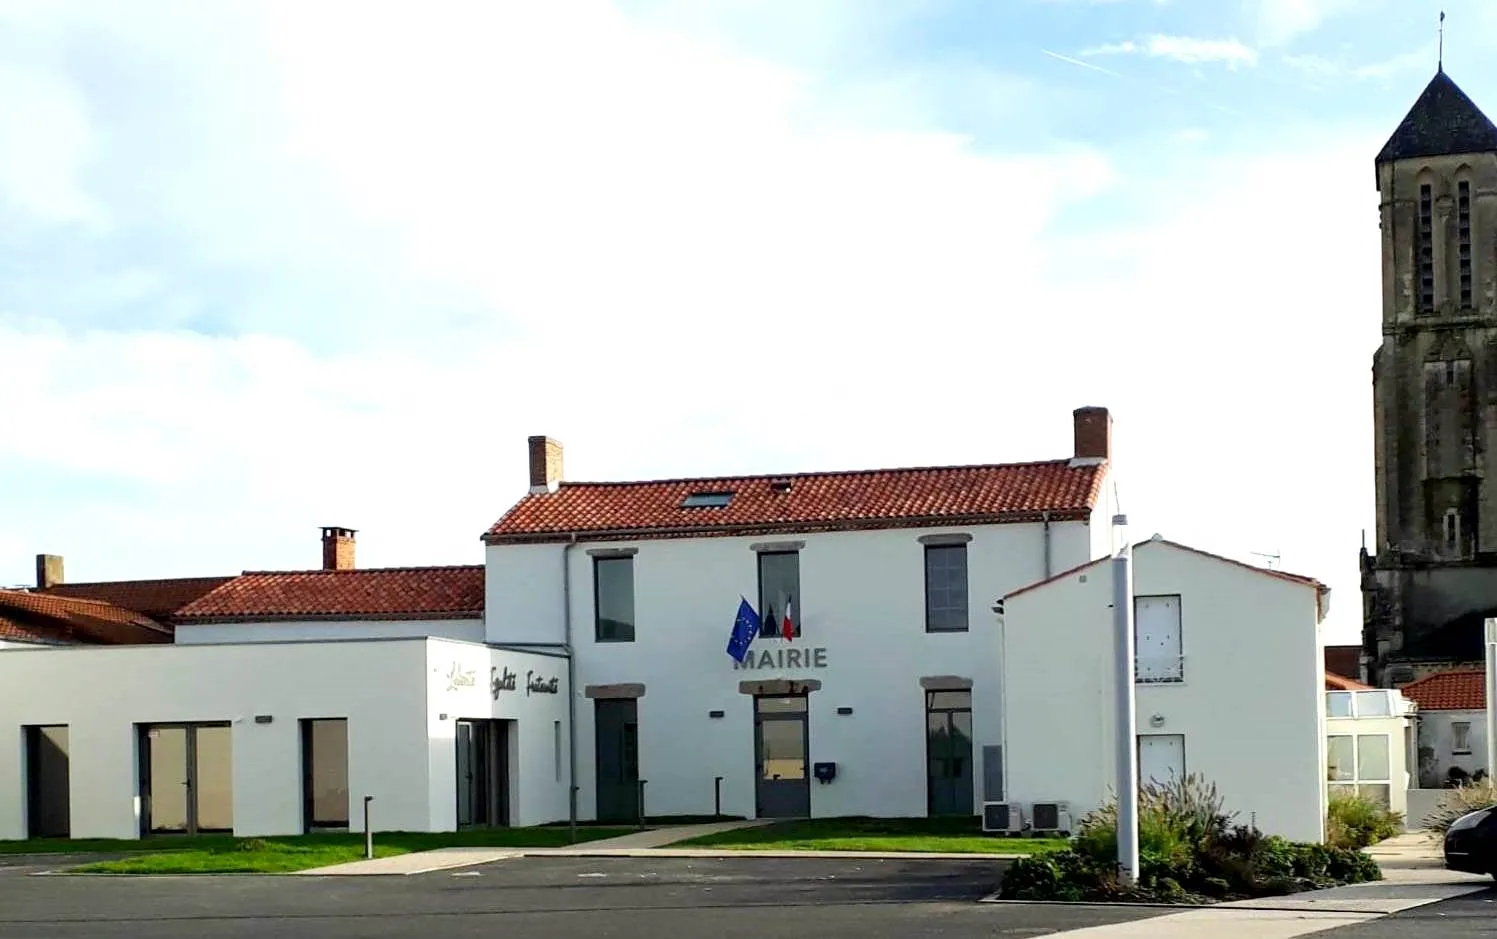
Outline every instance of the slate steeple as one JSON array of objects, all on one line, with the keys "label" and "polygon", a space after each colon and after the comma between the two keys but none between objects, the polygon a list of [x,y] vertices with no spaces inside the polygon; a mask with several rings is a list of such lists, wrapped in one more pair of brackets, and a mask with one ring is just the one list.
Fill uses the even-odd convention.
[{"label": "slate steeple", "polygon": [[1441,68],[1432,79],[1379,153],[1375,162],[1379,164],[1413,158],[1471,153],[1497,152],[1497,127],[1453,81]]}]

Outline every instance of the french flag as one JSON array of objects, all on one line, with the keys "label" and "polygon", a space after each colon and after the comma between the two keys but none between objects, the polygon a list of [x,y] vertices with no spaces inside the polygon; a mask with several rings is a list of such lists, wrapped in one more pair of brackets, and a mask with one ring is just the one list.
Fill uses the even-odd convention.
[{"label": "french flag", "polygon": [[787,598],[784,615],[781,626],[781,631],[783,638],[787,641],[793,641],[794,627],[792,616],[793,600]]}]

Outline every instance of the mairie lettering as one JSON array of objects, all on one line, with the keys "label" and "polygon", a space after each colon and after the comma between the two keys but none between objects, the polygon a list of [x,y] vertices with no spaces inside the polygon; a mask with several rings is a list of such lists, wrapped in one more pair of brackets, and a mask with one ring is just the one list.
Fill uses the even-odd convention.
[{"label": "mairie lettering", "polygon": [[827,667],[827,651],[824,647],[802,648],[791,647],[757,650],[750,649],[742,662],[734,662],[734,670],[755,669],[794,669],[807,668],[818,669]]}]

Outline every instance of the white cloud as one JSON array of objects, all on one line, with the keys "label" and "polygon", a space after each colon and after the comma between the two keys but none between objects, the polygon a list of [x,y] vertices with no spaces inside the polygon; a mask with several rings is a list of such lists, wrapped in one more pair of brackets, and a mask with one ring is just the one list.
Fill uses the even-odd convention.
[{"label": "white cloud", "polygon": [[[186,7],[179,42],[153,45],[136,83],[193,65],[202,85],[176,115],[159,113],[170,99],[127,99],[94,111],[98,151],[132,186],[75,174],[79,191],[173,250],[140,262],[138,242],[116,242],[112,263],[60,272],[88,305],[191,296],[254,327],[221,337],[171,331],[176,315],[101,329],[51,324],[46,303],[0,309],[0,400],[14,402],[0,446],[0,583],[29,577],[31,553],[64,553],[72,579],[205,573],[317,563],[317,525],[358,527],[361,564],[477,561],[477,535],[525,489],[524,436],[547,432],[564,440],[572,479],[1053,457],[1069,451],[1071,407],[1099,403],[1116,409],[1124,504],[1139,527],[1227,553],[1281,549],[1286,567],[1330,578],[1354,619],[1356,529],[1371,498],[1365,372],[1377,332],[1376,226],[1361,173],[1372,151],[1281,130],[1262,160],[1204,148],[1150,148],[1147,176],[1120,179],[1116,161],[1086,150],[1034,144],[1000,153],[887,116],[875,96],[824,95],[813,73],[646,29],[599,4],[436,7],[417,18],[371,8],[354,41],[330,6],[303,4],[253,28],[214,27],[210,57]],[[1285,225],[1279,196],[1309,178],[1328,180],[1322,225]],[[123,117],[99,130],[109,113],[128,113],[193,156],[189,164],[143,144]],[[1084,226],[1079,212],[1097,195],[1133,200],[1107,224]],[[142,17],[108,25],[133,39]]]},{"label": "white cloud", "polygon": [[1269,46],[1285,45],[1302,36],[1317,30],[1328,20],[1367,5],[1367,0],[1247,0],[1247,8],[1256,22],[1260,43]]},{"label": "white cloud", "polygon": [[1171,60],[1186,64],[1221,63],[1233,68],[1240,66],[1255,66],[1258,62],[1258,53],[1234,38],[1218,40],[1155,34],[1139,42],[1130,40],[1096,47],[1078,53],[1084,57],[1119,55],[1140,55]]}]

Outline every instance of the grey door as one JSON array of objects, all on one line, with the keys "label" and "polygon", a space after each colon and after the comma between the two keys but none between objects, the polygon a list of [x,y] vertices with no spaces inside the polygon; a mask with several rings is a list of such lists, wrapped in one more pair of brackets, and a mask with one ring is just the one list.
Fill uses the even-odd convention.
[{"label": "grey door", "polygon": [[28,836],[32,838],[69,838],[70,831],[69,729],[66,725],[52,726],[31,726],[25,728],[25,743],[28,817]]},{"label": "grey door", "polygon": [[596,699],[595,705],[596,816],[600,822],[638,822],[640,813],[637,701],[633,699]]},{"label": "grey door", "polygon": [[810,775],[808,761],[808,713],[806,695],[790,696],[759,696],[755,698],[756,809],[759,818],[806,818],[810,816]]},{"label": "grey door", "polygon": [[508,810],[507,721],[477,720],[457,720],[455,745],[457,797],[457,820],[459,828],[503,826],[507,824]]},{"label": "grey door", "polygon": [[971,698],[967,691],[927,692],[927,740],[928,814],[935,816],[974,815],[974,788]]},{"label": "grey door", "polygon": [[148,834],[233,832],[232,733],[228,724],[189,724],[185,725],[141,725],[139,743],[144,832]]}]

